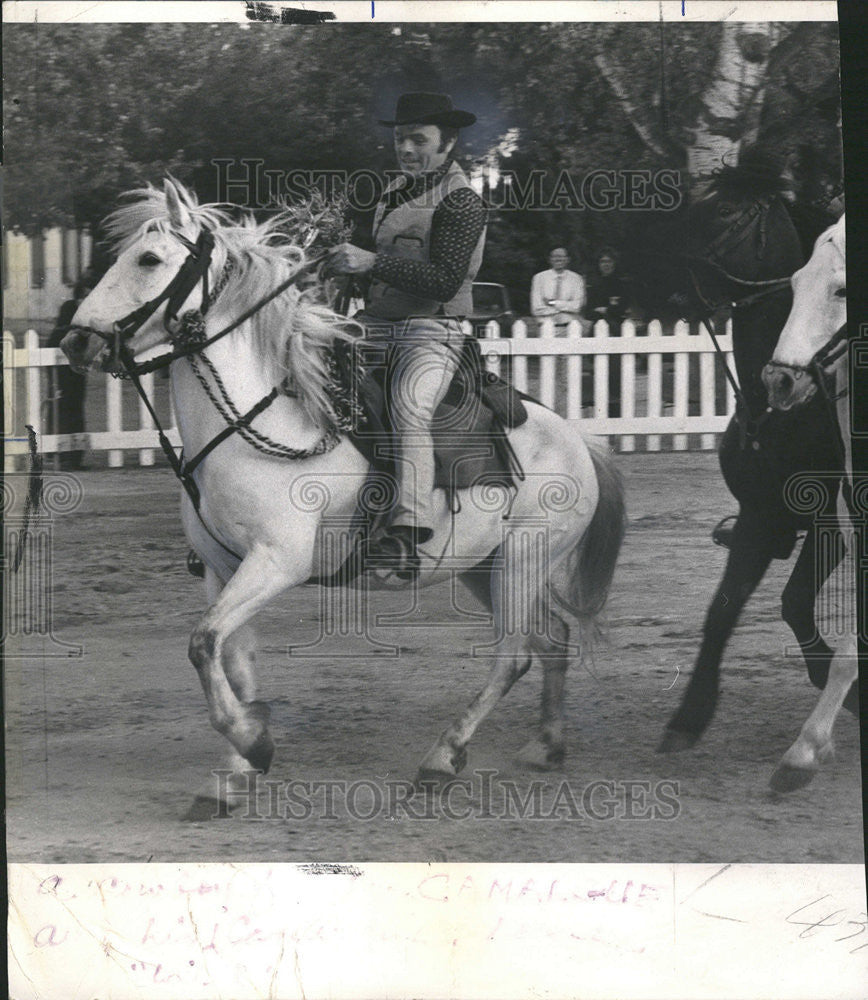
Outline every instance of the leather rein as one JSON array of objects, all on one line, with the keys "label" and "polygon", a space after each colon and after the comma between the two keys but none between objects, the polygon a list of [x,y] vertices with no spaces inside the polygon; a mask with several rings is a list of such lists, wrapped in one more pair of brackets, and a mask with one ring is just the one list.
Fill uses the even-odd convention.
[{"label": "leather rein", "polygon": [[[846,321],[832,336],[804,365],[793,364],[770,360],[765,367],[768,371],[779,370],[789,372],[796,382],[806,375],[811,377],[815,386],[821,391],[830,404],[848,393],[846,389],[834,395],[829,394],[826,384],[826,379],[835,365],[847,351],[849,340]],[[794,405],[801,405],[813,396],[812,391]]]},{"label": "leather rein", "polygon": [[[739,215],[737,219],[705,248],[702,254],[683,254],[688,262],[687,270],[695,293],[706,311],[703,321],[709,333],[725,375],[739,404],[738,409],[750,416],[746,400],[720,346],[712,318],[712,314],[724,305],[732,309],[742,308],[782,291],[790,285],[790,277],[758,281],[743,279],[732,274],[719,262],[723,254],[738,246],[747,238],[758,216],[761,227],[762,242],[756,258],[762,259],[765,243],[765,214],[769,205],[768,198],[760,198]],[[691,262],[704,265],[717,273],[731,284],[754,290],[737,299],[717,303],[709,301],[703,293]]]},{"label": "leather rein", "polygon": [[[845,449],[835,409],[836,400],[847,393],[847,389],[835,394],[829,392],[827,379],[833,367],[848,349],[848,330],[845,322],[822,347],[818,349],[805,365],[794,365],[770,360],[764,368],[771,370],[786,370],[796,382],[806,375],[812,379],[814,389],[806,394],[796,405],[803,405],[819,390],[824,401],[826,414],[834,431],[833,437],[840,467],[845,467]],[[740,279],[728,273],[718,261],[725,249],[729,250],[743,242],[749,231],[749,224],[768,207],[768,199],[759,199],[752,207],[742,214],[735,224],[717,237],[706,249],[707,256],[687,256],[713,269],[730,282],[746,287],[753,287],[760,290],[726,304],[735,309],[751,304],[769,295],[775,294],[790,286],[790,277],[757,282]],[[748,423],[739,422],[743,438],[751,424],[756,430],[773,410],[769,406],[757,420],[752,420],[744,397],[719,345],[711,314],[723,304],[710,303],[702,293],[694,271],[688,266],[688,272],[696,294],[709,313],[704,321],[726,375]],[[853,515],[852,498],[844,475],[844,497],[848,507]],[[761,259],[762,251],[757,256]]]},{"label": "leather rein", "polygon": [[[296,284],[320,264],[324,254],[312,259],[221,330],[209,337],[205,337],[204,317],[222,290],[233,268],[228,263],[215,287],[209,291],[209,273],[214,245],[213,232],[203,227],[195,244],[174,230],[170,233],[188,249],[188,255],[175,275],[160,294],[115,322],[111,334],[90,329],[113,346],[108,362],[120,363],[123,370],[111,374],[131,381],[149,414],[157,431],[160,445],[174,473],[188,496],[201,523],[211,538],[225,551],[237,559],[242,558],[215,535],[201,514],[201,494],[193,476],[194,471],[208,454],[234,433],[244,430],[282,394],[293,395],[286,382],[274,387],[246,412],[232,419],[190,460],[176,453],[141,382],[142,375],[169,367],[174,361],[199,355],[209,346],[236,329],[285,291]],[[135,362],[127,342],[166,302],[163,324],[170,337],[172,350],[147,362]],[[293,449],[282,445],[282,457],[300,459],[320,454],[334,447],[339,439],[333,429],[329,429],[311,449]],[[201,281],[202,297],[200,309],[187,311],[178,321],[177,312]],[[206,395],[226,420],[226,414],[205,386]]]}]

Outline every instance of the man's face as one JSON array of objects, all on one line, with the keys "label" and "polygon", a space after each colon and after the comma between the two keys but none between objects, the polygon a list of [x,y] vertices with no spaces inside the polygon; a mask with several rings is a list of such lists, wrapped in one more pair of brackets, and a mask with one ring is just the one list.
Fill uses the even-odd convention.
[{"label": "man's face", "polygon": [[439,126],[415,124],[398,126],[394,129],[394,141],[397,160],[401,170],[414,177],[437,169],[445,163],[454,142],[449,143],[441,150],[441,136]]},{"label": "man's face", "polygon": [[564,270],[569,262],[569,258],[566,252],[562,250],[554,250],[550,255],[549,259],[551,267],[556,271],[560,272]]},{"label": "man's face", "polygon": [[599,269],[603,277],[604,276],[610,276],[615,271],[615,263],[612,257],[604,256],[599,259]]}]

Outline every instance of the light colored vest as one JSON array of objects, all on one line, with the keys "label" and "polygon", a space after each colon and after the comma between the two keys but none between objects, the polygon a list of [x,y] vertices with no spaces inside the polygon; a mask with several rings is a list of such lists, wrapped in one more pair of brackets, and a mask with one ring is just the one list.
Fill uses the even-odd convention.
[{"label": "light colored vest", "polygon": [[[381,201],[377,207],[374,219],[374,234],[377,253],[424,261],[429,260],[431,228],[434,210],[451,191],[470,186],[468,179],[458,164],[453,162],[439,182],[416,198],[403,203],[384,216],[385,202]],[[472,313],[472,284],[481,264],[485,239],[484,228],[473,251],[467,272],[456,295],[447,302],[417,296],[376,280],[372,282],[366,304],[366,312],[385,319],[400,319],[412,316],[427,316],[442,315],[463,317]],[[401,182],[400,177],[387,190],[387,194]]]}]

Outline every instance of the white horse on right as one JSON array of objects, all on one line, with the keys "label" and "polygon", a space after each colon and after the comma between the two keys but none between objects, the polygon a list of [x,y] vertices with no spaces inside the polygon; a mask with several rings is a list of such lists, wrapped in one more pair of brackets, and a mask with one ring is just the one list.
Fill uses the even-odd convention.
[{"label": "white horse on right", "polygon": [[[846,479],[853,483],[850,432],[849,358],[846,321],[845,222],[843,217],[818,238],[809,262],[792,276],[793,305],[771,360],[762,373],[771,407],[790,410],[818,392],[826,392],[829,406],[836,407]],[[832,731],[843,702],[858,673],[857,629],[855,619],[835,651],[826,686],[793,745],[788,749],[771,778],[771,787],[777,791],[791,791],[809,783],[825,760],[833,755]],[[836,577],[855,589],[857,548],[855,543],[852,505],[854,490],[844,488],[838,496],[838,520],[848,551]],[[855,608],[855,602],[848,601],[849,607]]]}]

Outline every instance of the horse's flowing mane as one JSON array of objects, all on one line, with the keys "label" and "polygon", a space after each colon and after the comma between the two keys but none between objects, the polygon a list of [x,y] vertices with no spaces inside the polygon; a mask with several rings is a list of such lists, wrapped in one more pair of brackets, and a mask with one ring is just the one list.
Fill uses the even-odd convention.
[{"label": "horse's flowing mane", "polygon": [[[289,374],[292,386],[306,412],[318,426],[328,426],[337,422],[330,394],[329,353],[335,340],[359,336],[360,326],[323,304],[321,285],[313,278],[303,290],[294,285],[261,309],[229,337],[252,336],[257,342],[258,352],[267,378],[277,385]],[[215,242],[211,273],[212,288],[224,273],[227,281],[218,298],[230,316],[244,312],[308,262],[307,255],[287,231],[291,213],[281,212],[262,222],[230,205],[199,204],[194,194],[173,179],[178,195],[199,230],[205,226],[213,232]],[[120,254],[148,232],[172,233],[173,228],[164,191],[150,185],[125,193],[123,204],[103,221],[106,242],[113,253]]]}]

